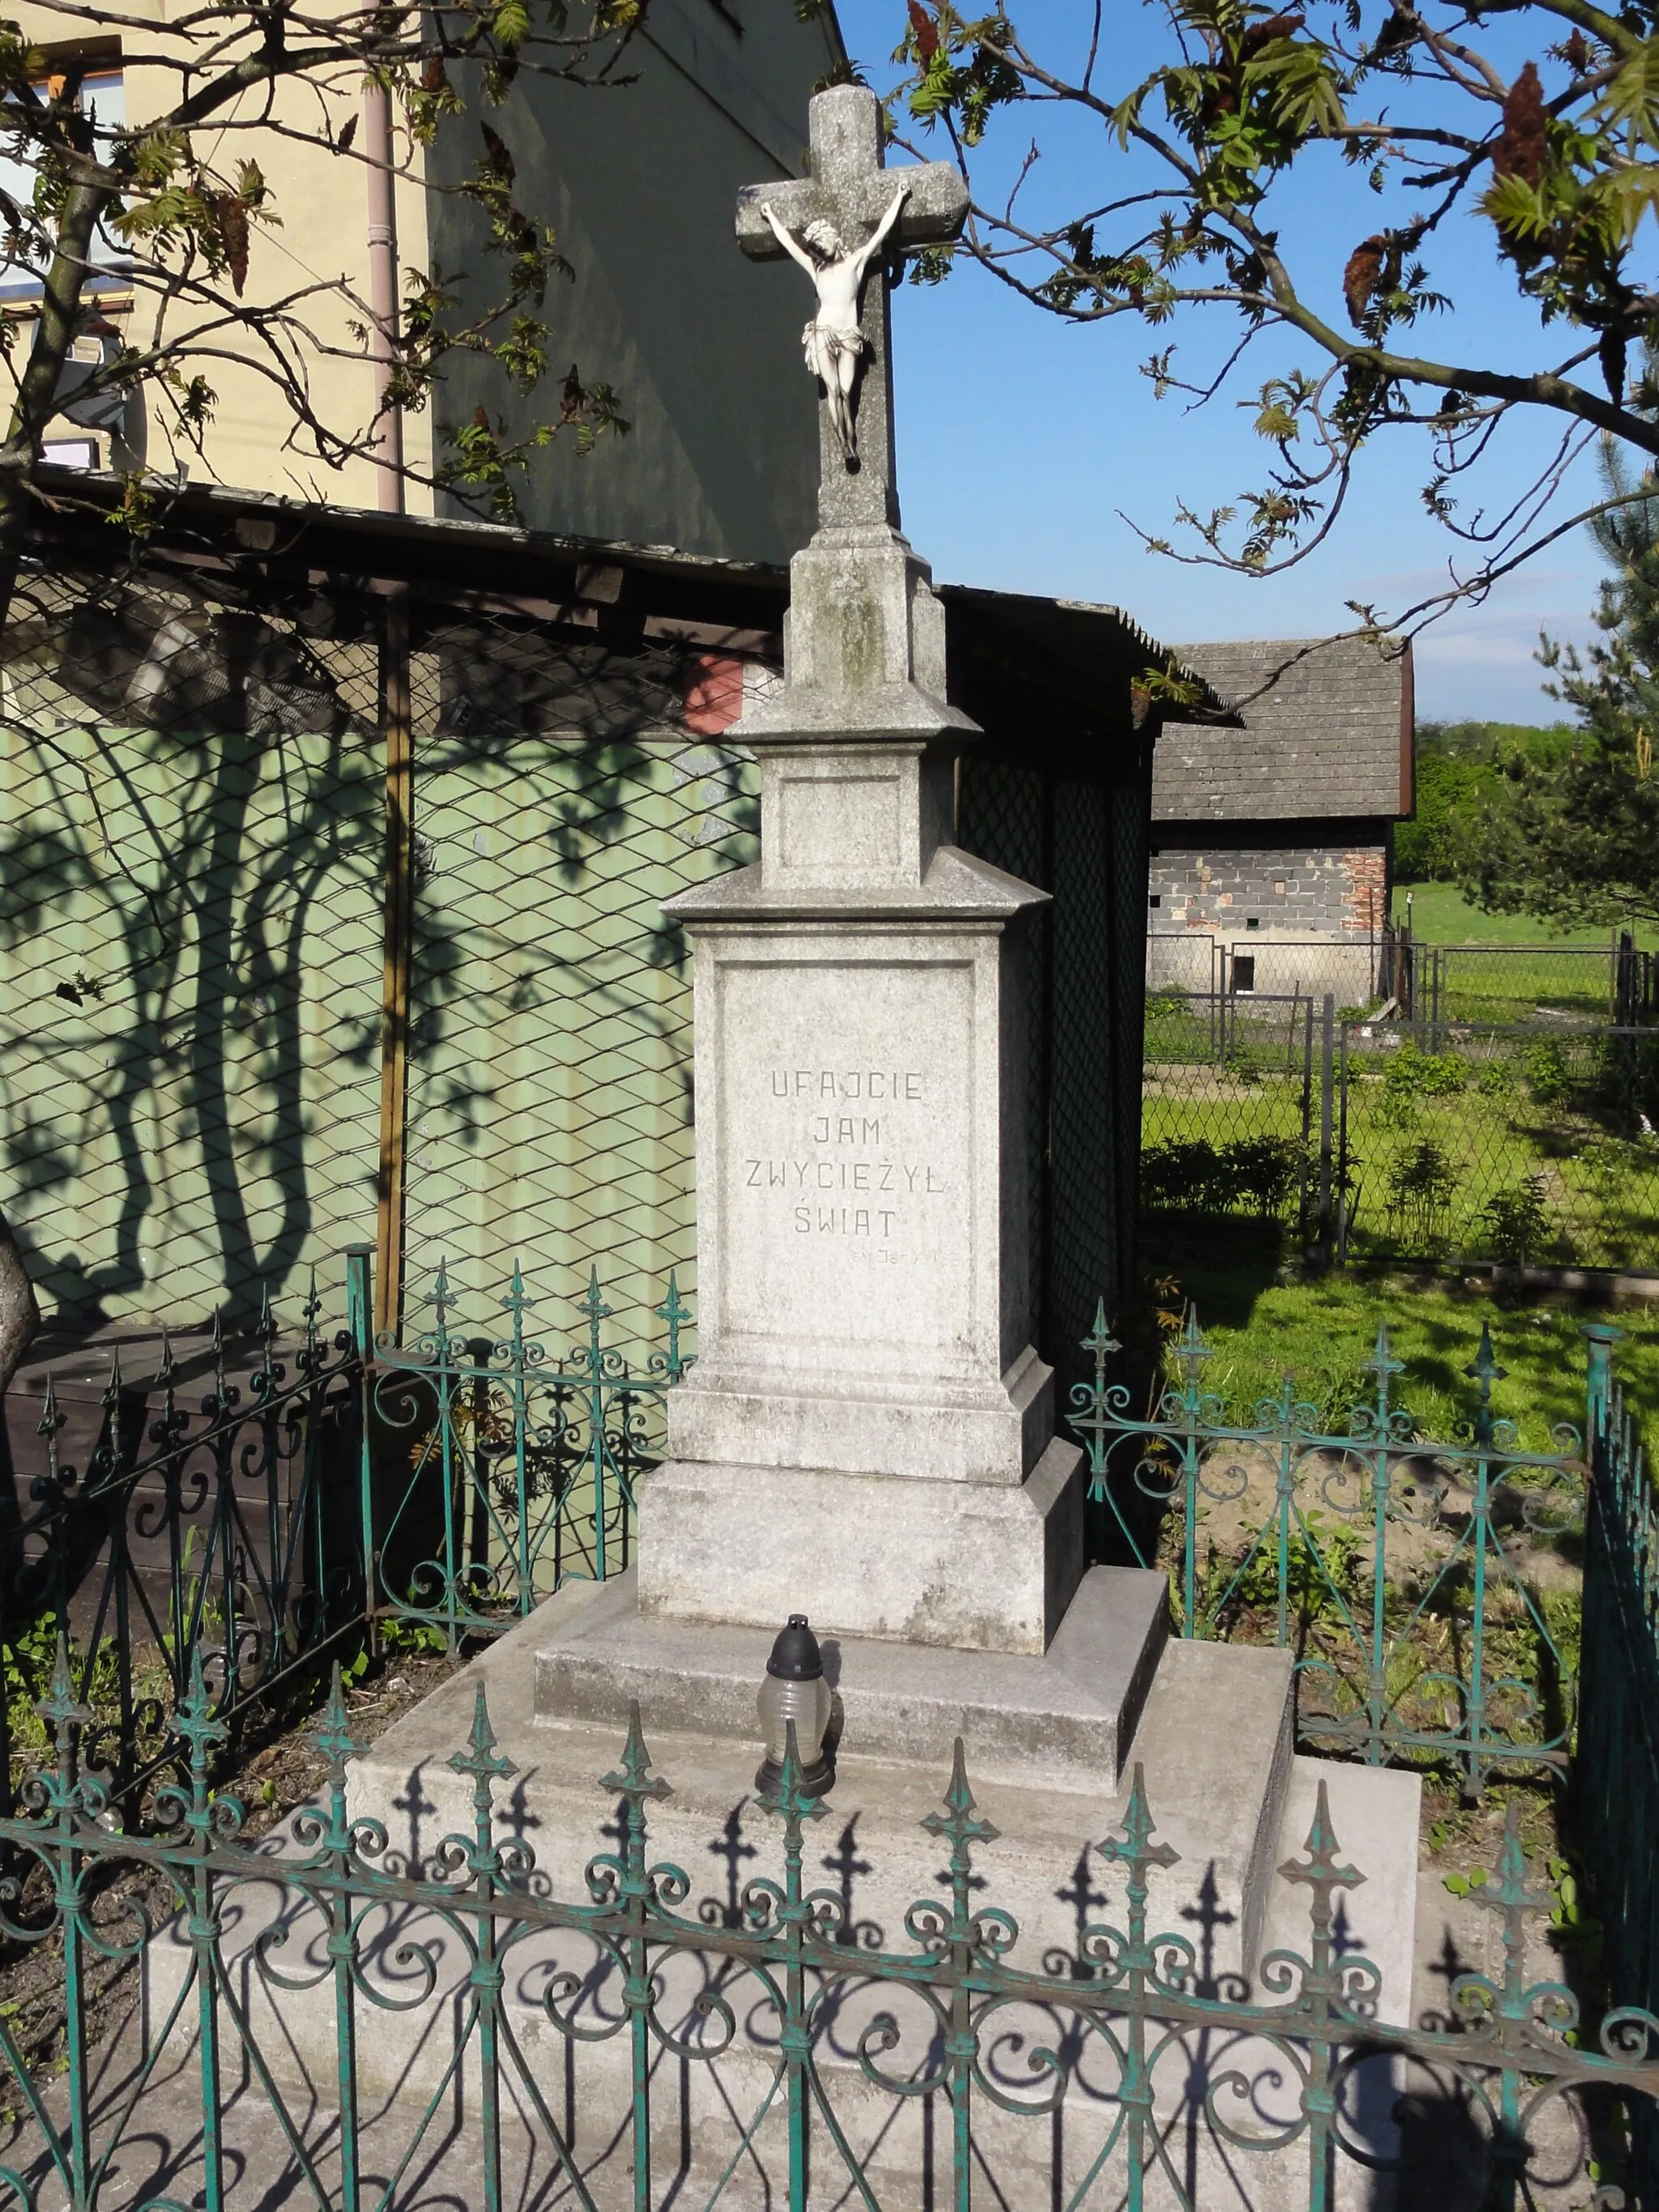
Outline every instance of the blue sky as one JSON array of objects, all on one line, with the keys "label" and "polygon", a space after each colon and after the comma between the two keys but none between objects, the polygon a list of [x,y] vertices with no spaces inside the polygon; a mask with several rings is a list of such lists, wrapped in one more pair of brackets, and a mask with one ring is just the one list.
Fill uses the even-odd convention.
[{"label": "blue sky", "polygon": [[[1255,580],[1148,554],[1124,518],[1167,535],[1179,499],[1201,511],[1261,482],[1265,453],[1240,408],[1272,369],[1300,357],[1280,343],[1206,409],[1190,412],[1178,394],[1158,402],[1139,366],[1165,338],[1130,317],[1088,329],[1061,325],[969,264],[937,289],[902,288],[896,301],[896,352],[900,483],[907,532],[941,579],[1118,603],[1164,641],[1320,633],[1352,625],[1347,599],[1400,607],[1443,583],[1455,544],[1424,512],[1419,494],[1428,468],[1419,434],[1406,432],[1364,456],[1347,513],[1311,561],[1280,577]],[[1553,720],[1533,655],[1540,626],[1559,638],[1584,638],[1601,571],[1593,546],[1577,532],[1498,587],[1484,606],[1465,606],[1424,634],[1416,646],[1419,716]],[[1550,345],[1492,254],[1490,229],[1476,218],[1436,247],[1431,272],[1458,303],[1419,339],[1441,357],[1540,365]],[[1285,238],[1332,289],[1324,310],[1340,320],[1335,289],[1349,248],[1388,217],[1360,179],[1332,160],[1279,212]],[[1003,118],[984,178],[1042,138],[1034,204],[1073,212],[1104,196],[1121,157],[1105,153],[1092,124],[1024,116]],[[899,0],[837,0],[847,46],[882,88],[902,15]],[[1513,417],[1480,489],[1495,505],[1553,441],[1552,422]],[[1125,86],[1154,51],[1161,15],[1138,0],[1108,0]],[[1039,0],[1015,15],[1025,34],[1058,60],[1087,13],[1080,0]],[[1177,368],[1213,371],[1235,331],[1223,310],[1176,327]],[[1589,460],[1578,470],[1578,505],[1595,488]]]}]

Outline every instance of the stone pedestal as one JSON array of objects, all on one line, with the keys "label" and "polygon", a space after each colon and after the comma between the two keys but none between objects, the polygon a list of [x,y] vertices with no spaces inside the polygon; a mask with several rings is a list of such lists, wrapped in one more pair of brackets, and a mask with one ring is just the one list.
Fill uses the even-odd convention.
[{"label": "stone pedestal", "polygon": [[952,846],[952,761],[975,728],[945,702],[943,615],[925,567],[894,529],[866,524],[826,526],[793,564],[786,686],[733,732],[761,757],[762,860],[672,902],[694,951],[697,1144],[699,1362],[669,1405],[671,1461],[645,1482],[640,1502],[640,1606],[643,1614],[763,1626],[804,1606],[819,1627],[866,1637],[1038,1656],[1056,1632],[1081,1571],[1080,1452],[1055,1437],[1053,1376],[1030,1345],[1030,919],[1047,896]]},{"label": "stone pedestal", "polygon": [[[838,1987],[813,2017],[813,2167],[845,2194],[825,2115],[850,2132],[878,2202],[906,2206],[936,2201],[941,2186],[924,2110],[872,2084],[858,2063],[859,2034],[878,2010],[894,2017],[906,2038],[897,2076],[921,2068],[939,2022],[914,1992],[860,1976],[861,1950],[918,1951],[906,1917],[913,1899],[939,1893],[941,1842],[926,1828],[949,1783],[951,1733],[965,1733],[976,1810],[991,1829],[975,1846],[975,1901],[1014,1916],[1010,1964],[1053,1975],[1092,1923],[1123,1923],[1123,1873],[1091,1848],[1124,1822],[1130,1760],[1140,1767],[1158,1838],[1180,1856],[1148,1872],[1149,1926],[1188,1938],[1199,1972],[1225,1990],[1272,1948],[1308,1952],[1309,1893],[1280,1870],[1303,1853],[1322,1780],[1338,1838],[1367,1879],[1344,1899],[1339,1941],[1381,1968],[1380,2020],[1410,2020],[1419,1778],[1291,1756],[1288,1652],[1163,1641],[1157,1577],[1095,1570],[1045,1662],[845,1644],[839,1668],[846,1729],[831,1817],[808,1836],[806,1881],[841,1897],[849,1936],[841,1959],[811,1967]],[[743,1724],[763,1634],[639,1622],[620,1587],[573,1584],[387,1730],[348,1773],[350,1817],[385,1824],[387,1870],[428,1865],[444,1836],[471,1832],[473,1781],[450,1761],[471,1728],[480,1680],[509,1777],[498,1798],[500,1829],[534,1854],[529,1886],[580,1905],[580,1869],[617,1843],[616,1796],[599,1781],[617,1766],[629,1696],[638,1698],[654,1769],[672,1787],[649,1810],[651,1863],[686,1870],[682,1918],[708,1928],[709,1954],[651,1952],[663,2013],[698,2044],[696,1999],[710,1988],[738,1996],[732,2046],[707,2063],[652,2063],[658,2185],[692,2202],[776,2206],[788,2161],[776,2128],[750,2138],[741,2194],[717,2186],[776,2079],[776,2019],[757,1980],[732,1980],[721,1934],[743,1924],[744,1885],[781,1872],[779,1823],[753,1801],[757,1742]],[[483,2109],[473,1989],[476,1939],[462,1915],[426,1908],[365,1915],[355,2069],[365,2121],[389,2112],[399,2156],[415,2114],[434,2095],[466,2143]],[[503,2021],[531,2080],[568,2132],[594,2203],[620,2212],[632,2202],[628,2125],[635,2092],[628,2035],[616,2033],[623,1961],[581,1934],[579,1915],[506,1948]],[[1152,2094],[1163,2132],[1179,2145],[1194,2202],[1268,2209],[1305,2201],[1307,2155],[1280,2056],[1198,2024],[1158,2039]],[[973,2167],[997,2203],[1034,2212],[1061,2201],[1118,2203],[1133,2183],[1118,2160],[1090,2173],[1116,2122],[1118,2075],[1109,2056],[1048,2008],[997,2013],[987,2032],[987,2072],[1024,2063],[1019,2035],[1065,2054],[1041,2106],[975,2099]],[[338,2099],[337,2000],[325,1920],[284,1885],[284,1857],[305,1848],[289,1830],[265,1841],[269,1880],[239,1884],[222,1936],[228,1984],[276,2080],[325,2116]],[[195,1954],[182,1916],[146,1948],[143,2013],[156,2034],[188,1996]],[[1344,2141],[1388,2154],[1395,2087],[1369,2112],[1345,2092]],[[260,2110],[264,2096],[227,2036],[227,2077]],[[580,2037],[558,2033],[545,2002],[557,1976]],[[1338,2208],[1370,2204],[1362,2172],[1349,2164]],[[508,2154],[523,2157],[525,2130],[507,2102]],[[174,2042],[186,2046],[196,2012],[185,2002]]]},{"label": "stone pedestal", "polygon": [[[1161,1573],[1097,1566],[1087,1574],[1043,1656],[942,1649],[927,1642],[825,1636],[823,1653],[835,1704],[829,1740],[838,1762],[854,1759],[948,1771],[957,1738],[972,1745],[975,1774],[983,1779],[1103,1799],[1111,1797],[1168,1641],[1167,1587]],[[536,1650],[534,1711],[538,1725],[625,1729],[635,1702],[651,1735],[681,1732],[747,1747],[755,1737],[757,1692],[774,1638],[772,1628],[723,1627],[641,1614],[631,1571],[607,1585],[570,1585],[542,1610],[544,1634]],[[1279,1711],[1289,1668],[1275,1661]]]}]

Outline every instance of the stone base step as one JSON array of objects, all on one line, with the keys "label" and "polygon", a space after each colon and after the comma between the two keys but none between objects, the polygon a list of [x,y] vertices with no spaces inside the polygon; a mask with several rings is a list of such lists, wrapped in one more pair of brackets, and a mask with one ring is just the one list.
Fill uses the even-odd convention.
[{"label": "stone base step", "polygon": [[[1167,1640],[1166,1580],[1155,1573],[1098,1566],[1086,1574],[1045,1655],[1037,1657],[828,1635],[823,1641],[827,1676],[836,1698],[836,1729],[842,1757],[948,1766],[957,1735],[968,1744],[972,1777],[1099,1796],[1115,1787]],[[690,1623],[638,1612],[633,1571],[605,1584],[570,1584],[534,1616],[542,1631],[535,1659],[535,1717],[538,1723],[626,1729],[630,1702],[638,1701],[648,1743],[680,1735],[750,1747],[758,1761],[757,1697],[776,1630]]]},{"label": "stone base step", "polygon": [[[1189,1941],[1199,1975],[1234,1996],[1263,1943],[1306,1954],[1308,1893],[1275,1871],[1302,1851],[1322,1776],[1341,1852],[1365,1871],[1367,1886],[1345,1904],[1344,1942],[1364,1946],[1384,1972],[1383,2016],[1401,2017],[1408,2001],[1417,1830],[1417,1779],[1291,1757],[1286,1654],[1172,1644],[1164,1648],[1120,1778],[1096,1790],[1043,1790],[969,1770],[979,1811],[1000,1832],[975,1849],[976,1905],[1005,1909],[1019,1923],[1010,1962],[1064,1976],[1091,1926],[1125,1924],[1124,1875],[1089,1848],[1119,1829],[1137,1765],[1158,1837],[1182,1856],[1152,1875],[1149,1925]],[[742,1925],[745,1886],[783,1873],[780,1823],[752,1798],[757,1742],[647,1728],[653,1763],[674,1793],[650,1807],[651,1860],[684,1869],[681,1917],[711,1930],[711,1951],[654,1955],[660,2020],[710,2063],[652,2043],[653,2165],[663,2185],[682,2172],[704,2202],[734,2160],[720,2204],[775,2203],[787,2159],[773,2009],[761,1978],[718,1955],[718,1932]],[[936,2022],[915,1992],[859,1978],[860,1953],[912,1951],[908,1908],[945,1892],[943,1845],[921,1825],[943,1798],[949,1760],[843,1757],[827,1817],[807,1831],[807,1883],[839,1901],[847,1964],[814,2038],[820,2085],[879,2205],[950,2203],[949,2112],[942,2100],[899,2099],[860,2068],[860,2038],[884,2011],[896,2039],[872,2048],[890,2076],[912,2079],[937,2065]],[[581,1869],[618,1845],[617,1807],[598,1781],[619,1764],[623,1732],[614,1724],[538,1719],[532,1659],[550,1642],[545,1611],[514,1632],[386,1732],[349,1771],[350,1811],[388,1829],[387,1871],[431,1863],[445,1838],[471,1831],[471,1781],[447,1764],[471,1727],[475,1686],[484,1683],[500,1750],[518,1767],[498,1790],[502,1826],[535,1853],[534,1887],[576,1905],[587,1901]],[[573,2147],[596,2206],[626,2203],[632,2075],[617,1958],[575,1928],[516,1936],[506,1950],[505,2025],[526,2075],[507,2094],[546,2172],[550,2122]],[[447,2124],[468,2129],[478,2112],[477,2035],[469,2026],[470,1922],[392,1899],[362,1915],[356,2071],[367,2105],[413,2127],[426,2100],[437,2096]],[[975,2100],[975,2158],[1011,2207],[1069,2201],[1112,2135],[1118,2077],[1106,2045],[1053,2007],[1011,2005],[996,2014],[983,2063],[1031,2109],[1006,2113],[985,2095]],[[264,1844],[259,1873],[224,1904],[228,1983],[283,2098],[325,2112],[337,2081],[335,1998],[321,1921],[283,1885],[283,1860],[297,1848],[291,1823]],[[1252,2076],[1252,2109],[1221,2114],[1249,2142],[1240,2204],[1300,2203],[1306,2163],[1273,2147],[1274,2102],[1295,2072],[1270,2045],[1218,2049],[1189,2034],[1166,2044],[1152,2085],[1160,2131],[1186,2138],[1182,2169],[1220,2189],[1240,2150],[1217,2135],[1203,2109],[1211,2072]],[[144,1989],[147,2035],[160,2036],[185,1984],[190,1948],[176,1925],[149,1946]],[[847,2170],[826,2122],[815,2116],[811,2204],[848,2201]],[[1118,2201],[1126,2182],[1120,2146],[1089,2186],[1086,2203]],[[1055,2085],[1033,2052],[1067,2051],[1057,2109],[1038,2112]],[[1381,2130],[1395,2093],[1379,2077],[1367,2104]],[[196,2009],[189,1996],[167,2033],[187,2046]],[[615,1594],[588,1597],[596,1628]],[[233,2079],[247,2063],[234,2047],[225,2054]],[[1153,2175],[1145,2202],[1166,2202]]]}]

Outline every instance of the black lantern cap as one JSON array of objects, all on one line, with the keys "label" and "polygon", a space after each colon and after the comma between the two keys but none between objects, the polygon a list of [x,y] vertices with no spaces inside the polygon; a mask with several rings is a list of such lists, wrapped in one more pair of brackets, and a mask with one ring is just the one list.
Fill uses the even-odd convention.
[{"label": "black lantern cap", "polygon": [[776,1638],[766,1668],[768,1674],[781,1680],[802,1680],[820,1678],[824,1672],[819,1644],[805,1614],[792,1614]]}]

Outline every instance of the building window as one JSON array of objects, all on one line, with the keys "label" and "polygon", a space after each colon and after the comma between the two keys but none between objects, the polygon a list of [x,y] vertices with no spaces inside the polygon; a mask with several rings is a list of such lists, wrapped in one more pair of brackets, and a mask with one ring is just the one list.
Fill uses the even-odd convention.
[{"label": "building window", "polygon": [[99,447],[96,439],[69,440],[49,440],[43,444],[42,453],[46,462],[63,466],[94,471],[99,465]]},{"label": "building window", "polygon": [[1158,908],[1161,907],[1161,894],[1152,894],[1149,897],[1149,906],[1152,908]]},{"label": "building window", "polygon": [[1259,917],[1252,915],[1246,918],[1246,925],[1247,930],[1257,930],[1260,926]]},{"label": "building window", "polygon": [[[119,59],[100,59],[88,67],[77,98],[80,108],[92,116],[100,137],[100,152],[108,152],[107,135],[125,127],[125,74]],[[127,289],[130,257],[116,240],[102,231],[91,251],[94,265],[83,288],[86,295]],[[21,262],[0,262],[0,301],[26,302],[40,297],[43,288],[40,272]],[[0,187],[23,207],[33,200],[36,179],[35,167],[26,160],[0,155]],[[39,80],[33,88],[42,99],[49,99],[63,82],[60,75]]]},{"label": "building window", "polygon": [[1240,994],[1253,994],[1255,988],[1255,960],[1254,956],[1236,956],[1231,963],[1232,987],[1235,993]]}]

